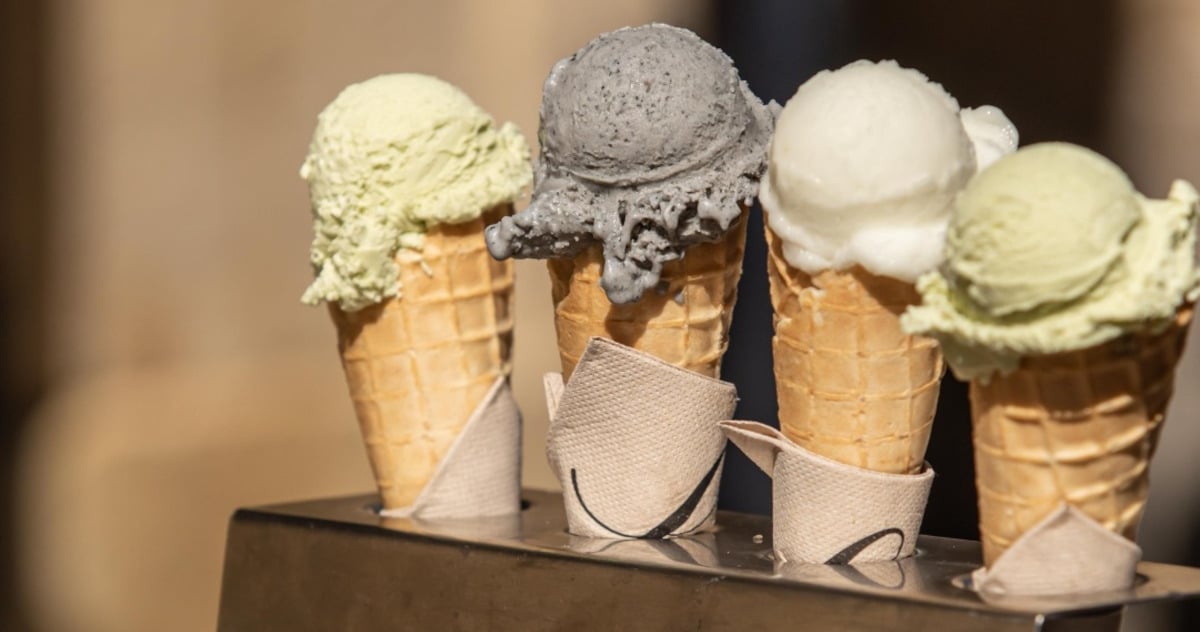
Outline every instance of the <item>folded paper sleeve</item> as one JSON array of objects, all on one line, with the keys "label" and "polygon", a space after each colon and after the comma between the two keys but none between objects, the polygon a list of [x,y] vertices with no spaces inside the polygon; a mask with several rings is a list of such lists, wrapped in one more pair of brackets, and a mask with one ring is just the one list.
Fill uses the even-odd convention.
[{"label": "folded paper sleeve", "polygon": [[1141,557],[1141,549],[1134,543],[1104,527],[1082,512],[1064,503],[1052,513],[1016,540],[989,568],[981,567],[972,576],[972,586],[985,596],[1052,596],[1129,590],[1136,580],[1136,566]]},{"label": "folded paper sleeve", "polygon": [[424,488],[410,507],[382,510],[384,517],[430,519],[496,516],[516,513],[520,511],[521,417],[507,378],[498,378],[485,398],[476,409]]},{"label": "folded paper sleeve", "polygon": [[601,538],[661,538],[695,532],[713,525],[725,444],[718,422],[731,416],[736,403],[735,386],[667,363],[657,358],[606,339],[592,338],[567,385],[558,374],[546,375],[547,404],[552,418],[547,439],[547,457],[562,486],[569,530],[573,535]]},{"label": "folded paper sleeve", "polygon": [[911,475],[881,473],[851,466],[816,455],[791,442],[778,430],[760,423],[743,421],[724,421],[720,426],[730,440],[773,480],[773,545],[777,561],[822,564],[844,564],[899,559],[912,556],[934,474],[927,463],[922,473]]}]

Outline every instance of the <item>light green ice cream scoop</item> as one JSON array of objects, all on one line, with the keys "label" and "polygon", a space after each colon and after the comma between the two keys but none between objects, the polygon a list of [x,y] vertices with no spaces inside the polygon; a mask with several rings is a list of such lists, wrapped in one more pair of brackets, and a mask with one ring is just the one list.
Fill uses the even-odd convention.
[{"label": "light green ice cream scoop", "polygon": [[1136,192],[1126,175],[1109,160],[1085,148],[1063,143],[1032,145],[1000,160],[974,178],[958,196],[946,239],[944,264],[917,280],[923,303],[906,311],[901,322],[908,333],[931,335],[940,341],[948,363],[960,379],[987,379],[992,373],[1013,371],[1023,357],[1085,349],[1131,332],[1159,329],[1169,324],[1182,304],[1196,300],[1200,287],[1195,258],[1198,191],[1185,181],[1175,181],[1166,200],[1149,200]]},{"label": "light green ice cream scoop", "polygon": [[399,294],[395,256],[401,248],[420,249],[426,230],[434,224],[470,222],[495,205],[514,199],[532,180],[528,145],[513,124],[498,126],[459,89],[434,77],[417,74],[386,74],[346,88],[320,113],[309,151],[299,173],[309,184],[314,230],[310,259],[317,277],[301,297],[305,303],[337,302],[343,310],[354,311]]}]

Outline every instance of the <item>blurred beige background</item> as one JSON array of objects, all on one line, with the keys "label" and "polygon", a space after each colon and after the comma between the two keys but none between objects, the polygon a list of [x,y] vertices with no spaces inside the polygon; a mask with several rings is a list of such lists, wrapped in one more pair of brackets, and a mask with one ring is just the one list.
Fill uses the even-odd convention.
[{"label": "blurred beige background", "polygon": [[[237,506],[370,491],[373,485],[339,365],[333,328],[324,310],[305,307],[297,299],[311,278],[307,254],[311,228],[306,188],[297,175],[317,114],[345,85],[385,72],[412,71],[434,74],[457,84],[499,120],[517,122],[534,148],[542,82],[553,63],[605,30],[659,19],[703,31],[707,17],[681,0],[620,0],[565,10],[551,0],[407,2],[306,2],[221,0],[170,2],[57,0],[50,5],[50,112],[51,191],[49,369],[52,390],[30,422],[18,475],[20,576],[26,603],[37,630],[205,630],[215,625],[226,522]],[[540,262],[519,264],[515,385],[526,419],[524,481],[529,486],[553,487],[540,442],[546,426],[540,375],[557,366],[547,273]]]},{"label": "blurred beige background", "polygon": [[[215,624],[226,521],[237,506],[370,491],[372,484],[336,356],[333,329],[323,310],[303,307],[297,299],[310,278],[307,257],[310,229],[306,190],[297,174],[317,112],[345,85],[384,72],[419,71],[455,82],[498,119],[515,121],[534,142],[541,83],[552,64],[602,31],[657,19],[708,32],[712,16],[686,0],[613,0],[600,6],[539,0],[414,2],[185,0],[177,2],[53,0],[45,5],[48,177],[47,353],[38,368],[49,385],[27,425],[17,467],[15,542],[20,599],[33,629],[61,631],[206,630]],[[1200,181],[1200,5],[1182,0],[1128,0],[1122,5],[1111,136],[1118,160],[1150,196],[1162,196],[1172,176]],[[1179,530],[1200,518],[1193,481],[1200,473],[1193,451],[1200,441],[1200,344],[1193,343],[1183,369],[1166,441],[1154,466],[1155,490],[1142,538],[1165,556],[1186,546],[1193,534]],[[546,422],[539,376],[556,365],[548,283],[542,263],[519,263],[515,387],[526,418],[524,481],[528,486],[553,487],[541,446]]]}]

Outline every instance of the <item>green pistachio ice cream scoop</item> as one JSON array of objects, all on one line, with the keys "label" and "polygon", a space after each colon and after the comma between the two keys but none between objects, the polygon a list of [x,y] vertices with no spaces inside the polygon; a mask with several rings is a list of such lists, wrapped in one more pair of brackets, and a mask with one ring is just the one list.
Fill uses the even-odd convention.
[{"label": "green pistachio ice cream scoop", "polygon": [[946,239],[944,264],[917,281],[923,304],[909,309],[901,320],[907,332],[931,335],[941,343],[948,363],[960,379],[987,379],[992,373],[1015,370],[1022,357],[1086,349],[1128,333],[1165,328],[1182,305],[1196,300],[1200,285],[1195,259],[1198,191],[1185,181],[1175,181],[1165,201],[1142,197],[1119,167],[1089,149],[1063,143],[1030,145],[1000,160],[974,178],[958,196]]},{"label": "green pistachio ice cream scoop", "polygon": [[460,90],[434,77],[417,74],[387,74],[347,87],[320,113],[309,151],[299,173],[309,183],[314,225],[311,259],[317,277],[301,297],[305,303],[337,302],[344,311],[354,311],[399,294],[395,256],[401,248],[419,250],[425,233],[432,224],[469,222],[497,204],[513,200],[532,179],[528,145],[513,124],[498,125]]}]

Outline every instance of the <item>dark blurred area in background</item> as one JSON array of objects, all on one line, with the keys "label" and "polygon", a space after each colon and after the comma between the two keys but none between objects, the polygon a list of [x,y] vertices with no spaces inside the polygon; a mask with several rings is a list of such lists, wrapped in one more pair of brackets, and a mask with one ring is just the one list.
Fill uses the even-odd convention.
[{"label": "dark blurred area in background", "polygon": [[46,90],[44,57],[46,52],[45,7],[41,2],[18,0],[0,3],[0,91],[4,96],[0,98],[0,629],[21,630],[27,626],[15,600],[19,584],[15,571],[15,540],[11,518],[14,512],[16,451],[24,424],[46,386],[44,355],[45,317],[44,262],[48,224],[46,142]]}]

